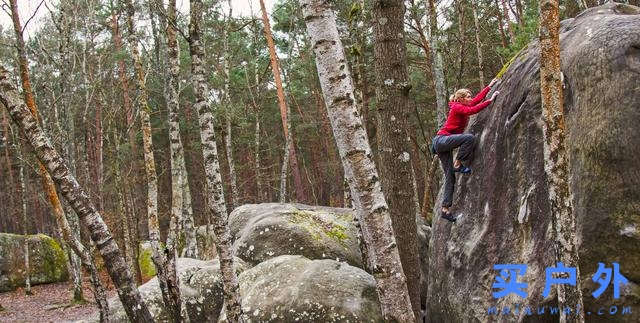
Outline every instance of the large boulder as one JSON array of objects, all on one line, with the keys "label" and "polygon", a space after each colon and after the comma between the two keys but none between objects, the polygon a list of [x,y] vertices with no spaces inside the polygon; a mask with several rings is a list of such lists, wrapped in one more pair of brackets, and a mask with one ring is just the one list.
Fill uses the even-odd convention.
[{"label": "large boulder", "polygon": [[[223,301],[223,294],[219,260],[203,261],[190,258],[178,258],[176,263],[180,286],[181,296],[192,322],[216,322],[221,312]],[[160,322],[165,322],[169,321],[168,315],[165,309],[157,277],[155,277],[138,288],[153,317]],[[126,313],[118,297],[113,297],[109,302],[113,322],[128,322]],[[247,268],[241,259],[235,258],[236,271],[238,274]],[[98,321],[96,316],[92,321]]]},{"label": "large boulder", "polygon": [[[534,315],[539,306],[554,304],[555,291],[545,300],[541,295],[545,285],[545,267],[554,266],[552,223],[547,186],[548,181],[544,171],[538,43],[535,41],[522,51],[507,70],[497,88],[502,93],[494,104],[479,114],[468,130],[478,138],[472,175],[459,176],[453,211],[463,216],[454,224],[442,220],[434,222],[430,246],[428,313],[433,322],[492,321],[496,317],[488,317],[488,309],[495,306],[500,309],[530,306],[535,311],[532,317],[521,311],[503,319],[525,321],[537,321],[556,318]],[[595,312],[601,308],[609,309],[612,304],[632,307],[633,313],[622,316],[620,307],[616,315],[588,316],[588,320],[639,321],[640,239],[640,119],[640,8],[621,4],[610,3],[584,11],[576,18],[563,21],[561,29],[561,51],[565,88],[566,143],[570,159],[570,182],[580,245],[580,268],[586,312]],[[496,264],[528,264],[526,275],[518,279],[528,283],[528,297],[524,299],[514,295],[494,300],[492,286],[498,272],[492,268]],[[597,286],[591,281],[600,261],[611,269],[613,261],[620,263],[620,272],[632,282],[622,290],[622,299],[613,300],[611,284],[599,299],[594,299],[591,294]]]},{"label": "large boulder", "polygon": [[26,270],[24,264],[24,249],[25,239],[29,244],[30,280],[31,285],[59,282],[68,280],[68,276],[65,253],[57,242],[49,236],[42,234],[24,236],[20,235],[4,233],[0,233],[0,292],[10,291],[25,285]]},{"label": "large boulder", "polygon": [[357,232],[354,223],[354,211],[350,209],[291,204],[265,203],[244,205],[235,209],[229,216],[229,224],[232,237],[234,241],[233,246],[236,255],[252,265],[282,255],[302,255],[310,259],[334,259],[344,261],[358,267],[362,267],[362,258],[358,243]]},{"label": "large boulder", "polygon": [[374,278],[363,270],[335,260],[310,260],[302,256],[283,255],[263,262],[243,272],[239,277],[242,308],[252,322],[383,322]]},{"label": "large boulder", "polygon": [[[265,203],[244,205],[235,209],[229,216],[229,224],[236,256],[241,258],[249,264],[254,265],[266,260],[282,255],[301,255],[309,259],[333,259],[346,262],[353,266],[363,268],[362,259],[353,209],[292,204]],[[421,263],[421,293],[424,302],[426,298],[428,268],[428,243],[431,233],[431,229],[422,218],[417,218],[419,251]]]}]

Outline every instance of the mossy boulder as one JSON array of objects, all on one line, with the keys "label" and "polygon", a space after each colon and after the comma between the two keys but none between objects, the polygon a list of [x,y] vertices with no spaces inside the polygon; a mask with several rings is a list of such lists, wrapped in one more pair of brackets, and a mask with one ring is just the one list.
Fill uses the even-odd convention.
[{"label": "mossy boulder", "polygon": [[151,278],[156,275],[156,269],[152,257],[152,250],[151,245],[149,241],[144,241],[140,243],[139,249],[138,264],[142,275],[143,281]]},{"label": "mossy boulder", "polygon": [[[219,261],[215,259],[211,261],[205,261],[189,258],[178,258],[176,263],[178,276],[180,281],[180,290],[182,299],[186,307],[191,322],[216,322],[221,312],[223,301],[223,292]],[[152,315],[157,322],[168,322],[169,318],[165,309],[157,277],[138,287],[140,292]],[[128,322],[126,313],[118,297],[115,297],[109,300],[112,322]],[[246,266],[241,259],[235,258],[236,270],[238,274],[245,270]],[[97,316],[90,321],[97,322]]]},{"label": "mossy boulder", "polygon": [[354,210],[348,209],[292,204],[265,203],[244,205],[235,209],[229,216],[229,224],[236,256],[241,258],[251,265],[255,265],[268,259],[283,255],[301,255],[309,259],[331,259],[343,261],[357,267],[362,267],[362,258],[358,243],[357,232],[354,223]]},{"label": "mossy boulder", "polygon": [[351,266],[346,263],[329,259],[319,260],[311,260],[301,256],[283,255],[263,262],[243,272],[239,277],[242,308],[252,322],[383,322],[377,295],[375,279],[362,269]]},{"label": "mossy boulder", "polygon": [[66,256],[60,245],[52,238],[44,234],[30,235],[26,236],[6,233],[0,233],[0,292],[10,291],[25,285],[26,270],[24,264],[24,244],[26,239],[29,243],[30,281],[31,285],[35,285],[49,283],[65,281],[68,279]]}]

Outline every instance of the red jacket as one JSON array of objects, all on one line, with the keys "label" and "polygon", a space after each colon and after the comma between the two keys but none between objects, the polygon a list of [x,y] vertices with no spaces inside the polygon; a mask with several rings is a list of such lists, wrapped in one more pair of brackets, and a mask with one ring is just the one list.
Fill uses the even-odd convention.
[{"label": "red jacket", "polygon": [[491,99],[480,103],[485,97],[491,89],[490,87],[486,87],[475,97],[471,101],[468,106],[459,102],[449,102],[450,110],[446,121],[442,128],[438,131],[437,135],[446,135],[459,134],[463,133],[468,123],[469,116],[479,112],[491,104]]}]

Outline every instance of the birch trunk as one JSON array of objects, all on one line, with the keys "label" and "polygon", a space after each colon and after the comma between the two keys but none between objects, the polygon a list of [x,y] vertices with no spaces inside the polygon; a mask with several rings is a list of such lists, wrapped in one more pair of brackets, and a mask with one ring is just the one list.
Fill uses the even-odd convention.
[{"label": "birch trunk", "polygon": [[376,3],[373,7],[372,16],[374,47],[378,125],[377,137],[380,160],[380,171],[382,188],[386,198],[404,274],[407,280],[414,317],[418,318],[420,314],[420,265],[418,254],[416,215],[411,158],[407,132],[410,108],[406,50],[404,36],[404,20],[405,8],[403,0],[387,1],[384,6]]},{"label": "birch trunk", "polygon": [[[18,156],[19,160],[19,179],[22,195],[21,193],[22,230],[22,234],[26,237],[28,234],[28,230],[27,228],[28,224],[27,220],[26,195],[26,188],[24,176],[24,169],[23,162],[22,149],[17,147]],[[30,277],[31,269],[30,271],[29,252],[29,239],[25,239],[24,248],[23,252],[24,252],[25,280],[25,294],[29,295],[33,294],[31,290]]]},{"label": "birch trunk", "polygon": [[224,84],[224,99],[226,107],[225,112],[225,123],[226,129],[224,138],[229,171],[232,200],[231,210],[232,210],[239,206],[239,195],[237,185],[237,175],[235,169],[235,164],[233,156],[232,135],[232,127],[231,123],[232,113],[232,104],[230,94],[230,70],[229,47],[229,35],[231,30],[232,10],[231,0],[228,1],[229,10],[226,25],[224,29],[223,44],[224,48],[223,61],[224,75],[225,79]]},{"label": "birch trunk", "polygon": [[442,56],[442,52],[440,48],[440,34],[437,21],[437,11],[433,0],[429,0],[429,12],[430,16],[429,33],[429,42],[431,51],[432,63],[432,72],[434,81],[434,85],[436,93],[437,111],[436,115],[437,119],[437,125],[444,124],[448,111],[447,100],[447,92],[445,84],[444,65]]},{"label": "birch trunk", "polygon": [[4,68],[0,68],[0,102],[9,112],[12,118],[26,137],[41,163],[51,175],[53,181],[64,197],[88,228],[92,239],[96,244],[111,278],[118,292],[121,301],[130,320],[137,322],[154,322],[146,305],[143,301],[116,243],[98,211],[60,156],[53,147],[37,122],[37,110],[30,110],[20,99],[17,91],[11,83],[7,72]]},{"label": "birch trunk", "polygon": [[[288,162],[290,162],[291,170],[293,175],[297,201],[303,203],[307,201],[306,193],[304,187],[301,174],[299,170],[295,149],[292,138],[290,142],[288,137],[293,135],[289,130],[288,122],[289,116],[280,73],[279,61],[276,53],[269,20],[264,2],[263,0],[260,0],[260,4],[262,13],[262,18],[264,26],[264,32],[267,43],[269,49],[271,66],[276,86],[285,140],[285,159],[288,153]],[[283,168],[285,167],[286,163],[283,163]],[[282,189],[280,199],[282,200]],[[287,172],[284,169],[282,173]]]},{"label": "birch trunk", "polygon": [[231,247],[231,237],[227,222],[227,214],[221,177],[213,121],[213,116],[206,97],[209,93],[207,82],[205,77],[206,73],[203,63],[204,53],[200,39],[200,27],[203,21],[202,16],[203,4],[201,0],[190,0],[191,15],[189,29],[189,41],[192,64],[192,79],[194,92],[196,100],[194,106],[198,114],[203,157],[205,164],[208,210],[213,216],[214,239],[219,259],[222,276],[225,306],[227,318],[231,322],[241,322],[245,321],[240,302],[238,279],[234,267],[233,251]]},{"label": "birch trunk", "polygon": [[363,236],[363,240],[369,252],[369,260],[377,285],[378,295],[381,305],[385,321],[411,322],[415,321],[397,246],[392,227],[388,206],[382,191],[378,174],[373,161],[369,143],[357,110],[352,79],[347,66],[343,47],[337,29],[335,15],[328,1],[316,0],[300,0],[304,18],[315,55],[318,72],[329,116],[347,180],[351,188],[353,201],[359,215]]},{"label": "birch trunk", "polygon": [[191,196],[189,184],[187,179],[188,175],[186,165],[184,162],[182,168],[184,181],[183,182],[183,212],[182,225],[185,238],[185,248],[184,246],[182,257],[194,258],[198,259],[199,255],[197,246],[196,233],[197,229],[194,222],[192,205],[191,202]]},{"label": "birch trunk", "polygon": [[559,29],[558,0],[544,0],[540,2],[541,17],[539,34],[540,40],[540,81],[542,104],[544,144],[544,167],[548,182],[549,199],[555,236],[554,242],[556,254],[556,263],[561,262],[567,267],[576,267],[576,284],[573,288],[563,284],[557,284],[558,304],[560,308],[570,307],[579,309],[577,313],[570,315],[561,310],[559,322],[585,322],[579,264],[579,257],[576,239],[576,220],[573,212],[572,199],[569,183],[569,162],[565,142],[565,126],[563,100],[563,84],[561,66],[559,35]]},{"label": "birch trunk", "polygon": [[478,63],[478,71],[480,83],[480,88],[484,88],[485,84],[484,77],[484,68],[482,51],[480,37],[480,31],[478,19],[477,4],[477,0],[472,0],[472,9],[474,21],[475,29],[475,34],[476,44]]},{"label": "birch trunk", "polygon": [[[12,210],[16,209],[16,203],[17,197],[12,193],[15,191],[16,185],[13,171],[12,167],[13,163],[10,156],[10,151],[8,135],[10,133],[9,126],[9,121],[7,115],[3,110],[2,114],[3,122],[3,132],[5,135],[5,144],[4,148],[5,157],[5,164],[9,177],[9,181],[10,189],[6,190],[9,195],[10,201],[9,209]],[[8,224],[9,226],[10,217],[2,217],[2,223],[4,232],[9,232]],[[13,142],[17,141],[15,138]],[[16,213],[13,214],[17,217]],[[15,147],[15,143],[12,145]]]},{"label": "birch trunk", "polygon": [[181,222],[183,202],[183,178],[184,156],[179,127],[179,96],[178,92],[179,82],[179,48],[177,43],[175,26],[177,22],[176,17],[176,0],[169,0],[166,34],[167,38],[168,60],[169,75],[168,88],[169,131],[172,193],[171,204],[171,215],[165,250],[166,259],[165,265],[167,285],[172,303],[167,303],[172,320],[176,322],[180,321],[181,305],[179,283],[176,271],[177,245],[177,240],[179,236],[179,226]]}]

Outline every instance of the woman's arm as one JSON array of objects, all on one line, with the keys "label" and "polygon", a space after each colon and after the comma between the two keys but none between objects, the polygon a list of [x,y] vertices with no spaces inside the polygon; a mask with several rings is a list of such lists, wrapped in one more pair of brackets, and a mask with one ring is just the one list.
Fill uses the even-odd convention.
[{"label": "woman's arm", "polygon": [[469,105],[474,106],[481,102],[486,96],[491,89],[491,86],[487,86],[480,92],[470,101]]},{"label": "woman's arm", "polygon": [[478,113],[492,103],[492,100],[488,100],[473,106],[469,106],[461,105],[463,104],[458,105],[458,110],[461,114],[468,115],[472,115]]}]

